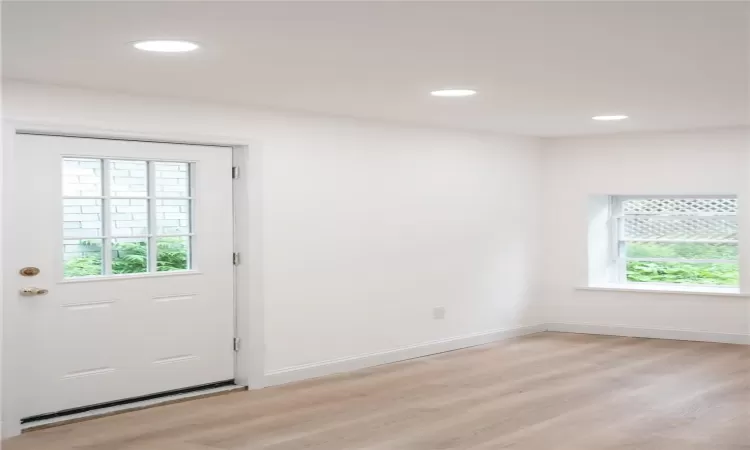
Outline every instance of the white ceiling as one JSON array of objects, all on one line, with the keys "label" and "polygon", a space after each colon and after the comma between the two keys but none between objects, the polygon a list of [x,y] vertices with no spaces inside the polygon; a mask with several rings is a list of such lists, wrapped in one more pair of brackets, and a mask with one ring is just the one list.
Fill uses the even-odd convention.
[{"label": "white ceiling", "polygon": [[[561,2],[557,3],[447,2],[301,2],[6,2],[2,6],[3,77],[135,93],[337,114],[457,128],[547,136],[748,125],[750,95],[748,2]],[[149,54],[132,49],[129,42],[150,38],[180,38],[199,42],[203,48],[191,54]],[[428,91],[446,87],[472,87],[481,92],[476,97],[459,99],[431,98]],[[614,123],[592,122],[591,115],[630,114],[631,120]]]}]

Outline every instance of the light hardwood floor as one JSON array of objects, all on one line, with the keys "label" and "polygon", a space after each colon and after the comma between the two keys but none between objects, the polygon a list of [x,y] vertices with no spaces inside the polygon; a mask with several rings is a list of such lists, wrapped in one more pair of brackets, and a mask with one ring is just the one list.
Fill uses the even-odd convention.
[{"label": "light hardwood floor", "polygon": [[436,450],[441,449],[610,450],[750,450],[750,346],[566,334],[544,333],[503,342],[259,391],[242,392],[166,406],[28,433],[5,442],[3,450],[83,449],[88,450],[289,450],[308,449],[333,450]]}]

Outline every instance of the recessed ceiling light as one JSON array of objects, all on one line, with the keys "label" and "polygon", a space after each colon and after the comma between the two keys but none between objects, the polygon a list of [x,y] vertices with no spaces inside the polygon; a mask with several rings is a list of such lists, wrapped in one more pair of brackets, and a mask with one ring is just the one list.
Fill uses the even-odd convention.
[{"label": "recessed ceiling light", "polygon": [[603,115],[601,116],[596,116],[592,117],[593,120],[602,121],[617,121],[626,119],[629,117],[626,115]]},{"label": "recessed ceiling light", "polygon": [[199,46],[193,42],[174,40],[150,40],[148,41],[142,41],[134,43],[134,47],[140,50],[154,52],[178,53],[185,52],[195,51]]},{"label": "recessed ceiling light", "polygon": [[444,89],[442,90],[436,90],[431,92],[431,96],[444,97],[463,97],[476,95],[477,91],[470,89]]}]

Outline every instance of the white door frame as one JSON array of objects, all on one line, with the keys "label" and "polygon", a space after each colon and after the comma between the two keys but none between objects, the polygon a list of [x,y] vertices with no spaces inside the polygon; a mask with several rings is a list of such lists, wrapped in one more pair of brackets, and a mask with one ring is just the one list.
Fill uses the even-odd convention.
[{"label": "white door frame", "polygon": [[0,153],[0,196],[0,250],[0,279],[6,281],[0,290],[0,397],[0,438],[6,439],[21,433],[18,399],[12,393],[20,391],[23,375],[15,366],[14,362],[25,356],[23,343],[13,339],[19,325],[15,283],[10,287],[7,282],[14,274],[15,269],[8,264],[8,255],[18,250],[14,245],[14,226],[8,214],[19,195],[13,195],[15,136],[19,132],[79,137],[93,137],[115,139],[232,147],[234,166],[239,167],[240,177],[233,182],[234,222],[234,249],[241,254],[240,265],[235,267],[235,335],[241,339],[235,362],[235,382],[256,390],[265,386],[264,356],[264,312],[262,282],[262,236],[261,145],[248,138],[199,136],[189,133],[169,134],[128,130],[99,129],[90,127],[23,122],[7,120],[2,123],[2,149]]}]

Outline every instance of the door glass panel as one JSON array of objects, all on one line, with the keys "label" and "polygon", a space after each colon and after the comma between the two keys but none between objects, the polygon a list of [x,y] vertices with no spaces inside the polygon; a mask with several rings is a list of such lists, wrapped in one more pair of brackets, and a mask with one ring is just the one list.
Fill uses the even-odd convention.
[{"label": "door glass panel", "polygon": [[98,239],[76,240],[71,239],[63,241],[64,251],[64,276],[67,278],[101,275],[103,273],[102,256],[102,240]]},{"label": "door glass panel", "polygon": [[[126,274],[164,271],[187,270],[192,267],[191,260],[193,200],[191,196],[192,166],[187,162],[139,161],[135,160],[64,157],[62,161],[63,195],[64,274],[66,278],[110,274]],[[108,173],[106,181],[102,179],[105,167]],[[157,261],[154,267],[149,267],[149,262]]]},{"label": "door glass panel", "polygon": [[141,273],[148,272],[148,238],[112,238],[112,274],[122,274]]},{"label": "door glass panel", "polygon": [[147,162],[143,161],[113,160],[109,160],[109,176],[110,180],[109,193],[112,197],[146,197],[148,194],[148,185]]},{"label": "door glass panel", "polygon": [[112,199],[110,202],[110,212],[111,234],[114,236],[144,236],[149,234],[149,223],[148,200],[142,199]]},{"label": "door glass panel", "polygon": [[155,195],[158,197],[190,197],[190,178],[189,163],[171,162],[154,162],[155,178]]},{"label": "door glass panel", "polygon": [[102,196],[102,167],[101,160],[97,159],[79,158],[71,158],[65,157],[62,163],[62,186],[63,196]]},{"label": "door glass panel", "polygon": [[190,214],[191,200],[183,199],[157,199],[156,202],[156,218],[157,234],[161,235],[168,234],[186,234],[191,232]]},{"label": "door glass panel", "polygon": [[165,271],[186,270],[190,268],[190,237],[184,236],[180,237],[162,237],[157,240],[157,271]]},{"label": "door glass panel", "polygon": [[102,199],[63,199],[63,233],[65,237],[98,237],[102,236]]}]

